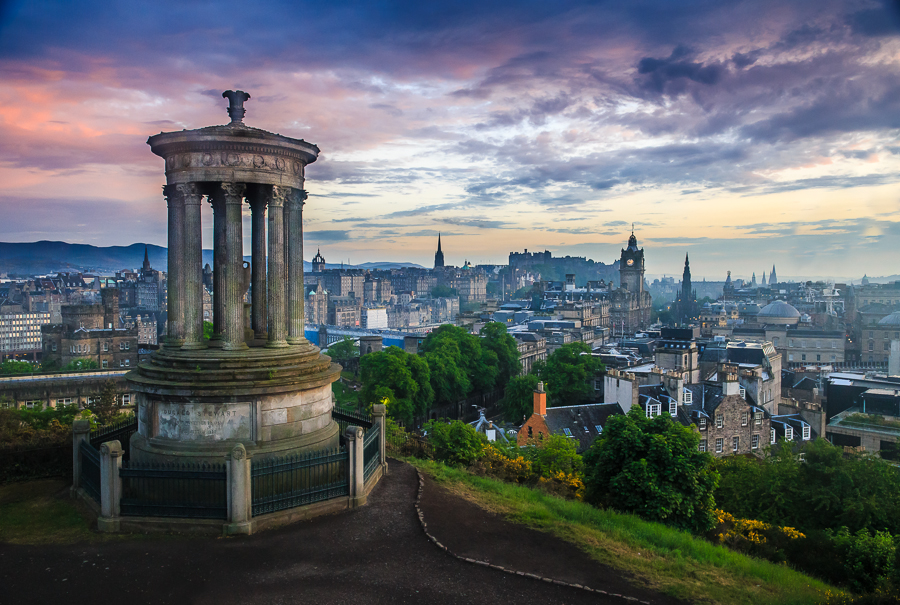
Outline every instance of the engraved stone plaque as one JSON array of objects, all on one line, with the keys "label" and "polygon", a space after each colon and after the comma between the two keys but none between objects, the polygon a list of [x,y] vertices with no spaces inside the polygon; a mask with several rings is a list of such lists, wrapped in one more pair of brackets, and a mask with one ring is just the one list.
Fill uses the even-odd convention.
[{"label": "engraved stone plaque", "polygon": [[223,404],[188,404],[158,403],[157,408],[159,424],[158,437],[181,441],[194,441],[209,442],[233,439],[251,439],[251,403]]}]

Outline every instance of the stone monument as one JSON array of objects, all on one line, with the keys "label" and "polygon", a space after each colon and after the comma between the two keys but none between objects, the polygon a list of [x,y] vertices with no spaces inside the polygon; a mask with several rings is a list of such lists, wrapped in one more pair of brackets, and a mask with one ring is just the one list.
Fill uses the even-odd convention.
[{"label": "stone monument", "polygon": [[[131,459],[138,462],[220,462],[239,443],[253,456],[272,457],[338,446],[340,429],[332,419],[331,383],[338,379],[341,368],[304,338],[303,257],[302,211],[307,196],[304,187],[305,166],[316,160],[320,149],[313,144],[244,125],[244,104],[251,96],[243,91],[225,91],[222,96],[229,100],[229,124],[155,135],[147,139],[153,153],[164,158],[167,184],[162,189],[168,205],[168,304],[167,335],[162,347],[126,377],[136,396],[139,429],[131,439]],[[203,279],[201,232],[201,205],[205,199],[213,208],[214,258],[213,275],[214,335],[205,340],[202,323]],[[252,261],[249,268],[250,329],[245,330],[244,296],[247,290],[243,257],[242,214],[245,202],[250,207]]]}]

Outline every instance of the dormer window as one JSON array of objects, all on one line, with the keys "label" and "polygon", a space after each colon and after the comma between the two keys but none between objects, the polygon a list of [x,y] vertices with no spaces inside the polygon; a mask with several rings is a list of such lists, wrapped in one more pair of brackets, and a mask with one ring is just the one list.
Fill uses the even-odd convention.
[{"label": "dormer window", "polygon": [[652,418],[660,415],[661,411],[661,404],[647,404],[646,411],[646,418]]},{"label": "dormer window", "polygon": [[707,419],[704,417],[699,419],[699,429],[702,430],[706,430],[707,426]]},{"label": "dormer window", "polygon": [[789,425],[785,427],[785,436],[787,440],[793,440],[793,428]]},{"label": "dormer window", "polygon": [[565,435],[568,437],[572,437],[573,436],[571,430],[568,428],[564,428],[563,430]]},{"label": "dormer window", "polygon": [[693,395],[691,390],[685,389],[683,393],[683,398],[684,404],[688,405],[692,404],[692,397]]},{"label": "dormer window", "polygon": [[809,426],[808,425],[804,425],[802,429],[802,439],[805,440],[809,440],[811,435],[811,430]]},{"label": "dormer window", "polygon": [[739,393],[740,397],[746,399],[746,389],[742,386],[740,387],[739,388]]},{"label": "dormer window", "polygon": [[677,414],[677,401],[673,400],[671,400],[669,406],[669,414],[674,418]]},{"label": "dormer window", "polygon": [[602,430],[603,430],[601,425],[595,425],[595,428],[598,434],[602,434]]}]

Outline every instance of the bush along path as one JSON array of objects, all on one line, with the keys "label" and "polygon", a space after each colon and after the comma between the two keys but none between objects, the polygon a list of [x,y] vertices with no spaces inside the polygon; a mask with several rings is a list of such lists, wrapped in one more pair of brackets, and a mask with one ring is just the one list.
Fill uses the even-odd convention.
[{"label": "bush along path", "polygon": [[[616,587],[608,591],[577,583],[492,563],[489,555],[484,554],[474,557],[456,552],[437,538],[434,529],[429,529],[424,510],[423,499],[426,483],[425,475],[418,469],[418,489],[415,504],[416,513],[426,537],[440,549],[459,561],[496,570],[503,573],[524,577],[540,582],[578,589],[604,597],[601,602],[617,603],[640,603],[648,605],[662,603],[683,603],[674,598],[631,587],[621,573],[589,560],[588,565],[595,571],[606,569],[616,577],[609,577],[610,583]],[[560,548],[578,559],[587,559],[586,555],[567,544],[554,544],[557,539],[545,534],[536,532],[543,546],[548,546],[554,550],[535,551],[526,547],[519,555],[531,558],[536,561],[551,559],[559,555]],[[454,510],[460,510],[465,501],[460,502],[458,498],[434,497],[431,501],[445,503],[452,499]],[[470,504],[473,510],[477,509],[473,516],[480,519],[492,515]],[[466,528],[458,527],[458,519],[448,520],[448,525],[454,525],[457,537],[460,531],[464,532]],[[519,536],[534,531],[528,528],[515,527],[512,531]],[[489,519],[489,523],[513,525],[506,521]],[[428,488],[435,490],[440,489],[432,483]],[[475,542],[486,542],[480,539]]]}]

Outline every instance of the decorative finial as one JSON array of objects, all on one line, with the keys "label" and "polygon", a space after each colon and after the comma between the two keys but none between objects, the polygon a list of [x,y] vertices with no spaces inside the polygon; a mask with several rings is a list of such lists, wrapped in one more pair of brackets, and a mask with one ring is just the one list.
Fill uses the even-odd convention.
[{"label": "decorative finial", "polygon": [[249,94],[240,90],[235,91],[227,90],[222,93],[222,97],[229,100],[228,114],[231,119],[231,124],[242,124],[245,113],[243,103],[251,98]]}]

